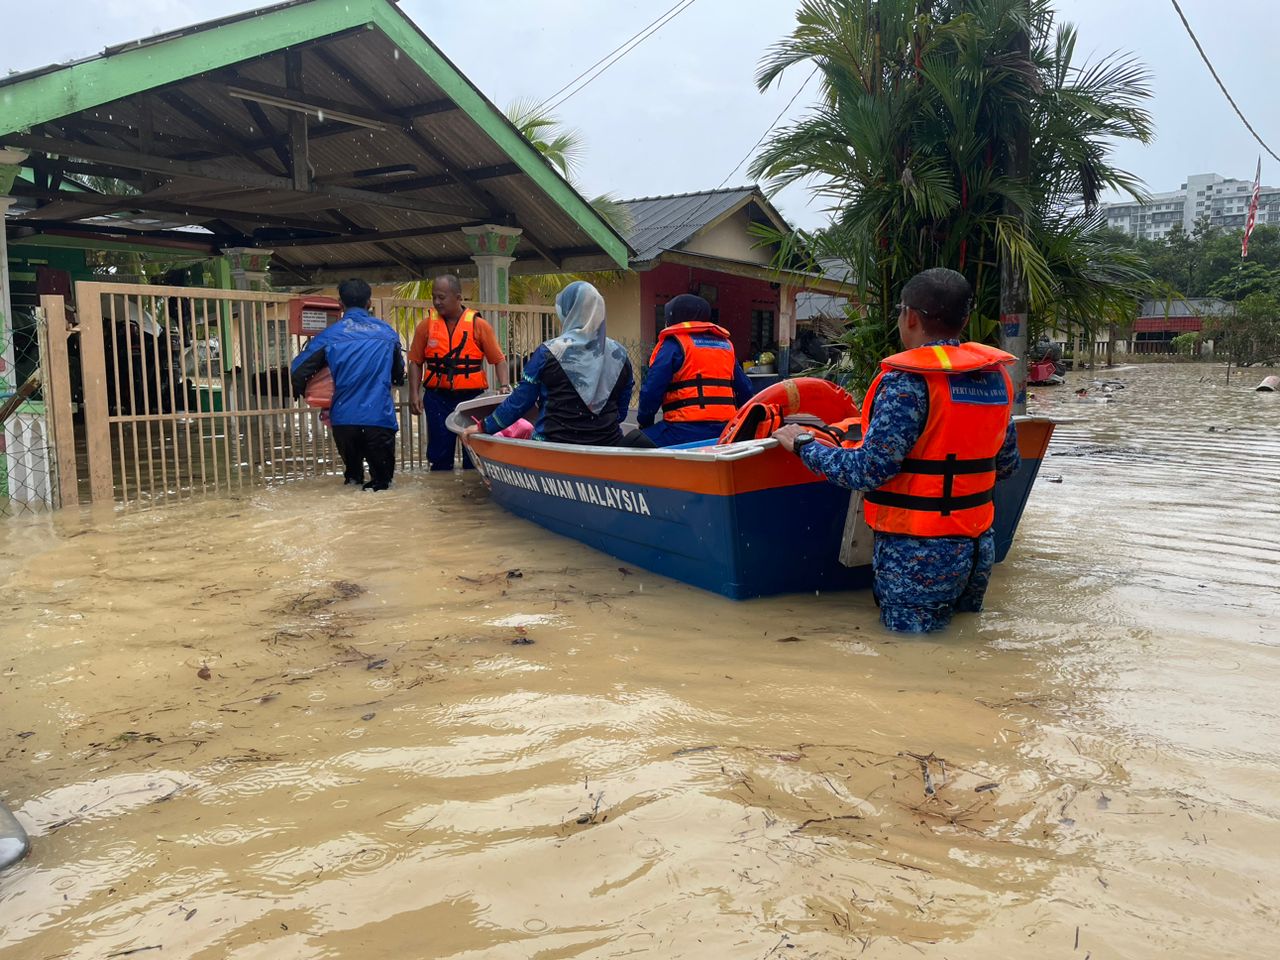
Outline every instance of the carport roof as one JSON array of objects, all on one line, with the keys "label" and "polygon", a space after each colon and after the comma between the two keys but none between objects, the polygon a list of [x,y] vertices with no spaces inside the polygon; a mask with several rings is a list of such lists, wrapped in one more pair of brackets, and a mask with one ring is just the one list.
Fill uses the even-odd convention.
[{"label": "carport roof", "polygon": [[[9,226],[62,232],[89,218],[159,214],[165,222],[204,226],[218,245],[272,247],[279,265],[312,282],[350,274],[393,281],[467,263],[471,252],[460,228],[495,223],[524,229],[513,270],[531,272],[623,267],[628,261],[628,244],[390,0],[293,0],[110,48],[96,57],[0,78],[0,144],[29,152],[33,177],[13,187],[23,202]],[[92,189],[71,189],[75,177]]]}]

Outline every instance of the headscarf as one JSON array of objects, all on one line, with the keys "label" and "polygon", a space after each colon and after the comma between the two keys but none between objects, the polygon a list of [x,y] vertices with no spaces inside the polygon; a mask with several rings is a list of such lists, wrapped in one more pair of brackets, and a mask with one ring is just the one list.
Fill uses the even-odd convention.
[{"label": "headscarf", "polygon": [[582,400],[594,414],[600,414],[617,382],[620,373],[628,358],[625,348],[605,335],[605,305],[602,296],[594,286],[584,281],[575,281],[562,290],[556,299],[556,311],[562,323],[561,335],[544,343],[557,360]]},{"label": "headscarf", "polygon": [[674,298],[665,305],[664,312],[664,321],[667,326],[677,323],[686,322],[707,322],[711,320],[711,307],[709,302],[700,296],[685,294]]}]

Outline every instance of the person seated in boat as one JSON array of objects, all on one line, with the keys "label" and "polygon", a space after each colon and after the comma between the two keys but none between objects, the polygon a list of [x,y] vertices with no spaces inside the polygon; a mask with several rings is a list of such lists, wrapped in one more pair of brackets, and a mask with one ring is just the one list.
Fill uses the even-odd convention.
[{"label": "person seated in boat", "polygon": [[[711,322],[711,306],[704,298],[688,294],[678,296],[667,303],[664,310],[665,327],[661,332],[649,362],[649,370],[640,393],[636,420],[645,434],[659,446],[668,446],[717,438],[738,407],[748,401],[753,394],[751,382],[736,359],[729,331]],[[660,408],[664,419],[655,423],[655,417]]]},{"label": "person seated in boat", "polygon": [[897,632],[922,633],[945,629],[954,613],[980,611],[994,561],[993,492],[996,480],[1013,474],[1020,465],[1015,426],[1012,421],[1013,385],[1006,368],[1015,358],[995,348],[959,340],[970,312],[971,286],[962,274],[940,267],[917,274],[902,289],[897,325],[905,351],[885,359],[862,404],[864,441],[857,448],[841,448],[813,442],[813,434],[796,425],[785,425],[773,433],[783,447],[798,454],[807,467],[838,485],[865,492],[865,517],[874,534],[873,560],[874,588],[883,625]]},{"label": "person seated in boat", "polygon": [[534,439],[573,444],[605,446],[653,446],[637,430],[624,437],[622,426],[628,411],[634,387],[632,367],[625,348],[606,336],[604,299],[592,284],[576,280],[560,292],[554,306],[563,326],[560,335],[539,345],[524,366],[522,379],[505,401],[479,424],[468,427],[463,433],[495,434],[511,426],[537,404],[540,410],[534,429]]}]

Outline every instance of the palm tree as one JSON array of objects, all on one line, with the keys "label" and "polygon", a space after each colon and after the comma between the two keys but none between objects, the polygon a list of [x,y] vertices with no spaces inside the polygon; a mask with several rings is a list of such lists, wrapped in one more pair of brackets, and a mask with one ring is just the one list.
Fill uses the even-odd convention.
[{"label": "palm tree", "polygon": [[[1141,197],[1140,182],[1110,162],[1112,139],[1150,140],[1148,73],[1140,63],[1118,55],[1075,67],[1075,28],[1056,23],[1050,0],[802,0],[795,29],[765,54],[756,77],[763,91],[793,66],[810,65],[822,82],[818,102],[804,118],[780,131],[752,163],[751,175],[768,178],[773,189],[803,180],[830,203],[831,226],[822,232],[797,236],[783,252],[845,263],[866,313],[848,334],[859,383],[865,383],[879,358],[896,347],[894,303],[904,281],[923,268],[947,266],[965,273],[976,289],[971,335],[993,339],[998,332],[1000,260],[1011,257],[1028,281],[1033,324],[1101,324],[1130,309],[1148,279],[1136,255],[1100,231],[1098,197],[1109,190]],[[1031,130],[1029,174],[1011,175],[1018,129]],[[1029,53],[1017,43],[1023,34],[1030,37]]]},{"label": "palm tree", "polygon": [[[505,111],[508,119],[530,143],[576,189],[576,174],[585,149],[585,140],[580,131],[566,127],[554,115],[541,111],[537,103],[527,98],[511,102]],[[511,302],[518,303],[551,301],[568,283],[582,279],[599,286],[615,283],[623,276],[622,271],[598,271],[578,274],[511,275],[509,281]],[[598,214],[618,232],[624,234],[630,231],[632,223],[628,210],[613,194],[605,193],[588,201]],[[400,296],[411,299],[429,299],[431,295],[431,280],[422,280],[403,284],[397,291]]]}]

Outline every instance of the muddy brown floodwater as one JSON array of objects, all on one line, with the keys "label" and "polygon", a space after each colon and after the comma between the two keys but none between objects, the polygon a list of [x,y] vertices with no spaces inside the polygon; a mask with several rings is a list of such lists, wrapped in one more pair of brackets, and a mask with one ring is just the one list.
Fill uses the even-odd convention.
[{"label": "muddy brown floodwater", "polygon": [[536,958],[1123,957],[1233,958],[1259,955],[1280,928],[1280,395],[1254,394],[1252,374],[1223,386],[1220,367],[1142,367],[1100,374],[1125,384],[1108,404],[1075,402],[1070,388],[1037,389],[1042,410],[1081,419],[1059,429],[1010,558],[996,573],[987,611],[930,640],[892,638],[878,627],[871,597],[852,593],[734,603],[637,570],[514,518],[489,503],[476,477],[406,476],[388,494],[362,494],[314,481],[161,510],[0,523],[0,794],[33,833],[34,855],[0,877],[0,958]]}]

